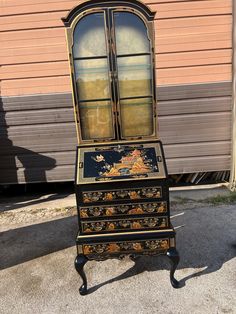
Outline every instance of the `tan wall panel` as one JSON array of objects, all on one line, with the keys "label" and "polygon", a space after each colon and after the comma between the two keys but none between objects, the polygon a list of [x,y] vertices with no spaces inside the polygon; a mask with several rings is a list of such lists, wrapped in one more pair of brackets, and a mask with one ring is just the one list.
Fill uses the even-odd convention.
[{"label": "tan wall panel", "polygon": [[162,35],[175,34],[191,34],[203,32],[209,33],[213,30],[219,32],[222,30],[228,31],[232,22],[232,15],[217,15],[215,16],[208,16],[198,17],[182,18],[164,19],[155,21],[155,29],[157,33],[161,32]]},{"label": "tan wall panel", "polygon": [[23,78],[47,77],[50,76],[58,76],[69,75],[70,71],[69,69],[69,65],[68,61],[64,61],[62,62],[41,63],[29,64],[19,65],[3,66],[1,67],[0,78],[5,80]]},{"label": "tan wall panel", "polygon": [[[46,12],[62,10],[70,10],[75,6],[83,2],[85,2],[80,0],[75,1],[71,1],[59,0],[55,2],[55,0],[37,0],[37,3],[32,3],[32,1],[30,0],[21,0],[20,3],[16,0],[5,0],[0,2],[0,7],[1,9],[0,16],[17,14],[21,14],[41,12]],[[173,2],[173,0],[156,0],[152,1],[150,0],[148,1],[142,1],[146,4],[152,9],[152,8],[154,4],[163,3]],[[175,0],[174,2],[176,3],[181,2],[189,2],[189,0]]]},{"label": "tan wall panel", "polygon": [[65,16],[68,11],[62,12],[60,11],[58,12],[42,13],[22,15],[17,15],[12,18],[12,16],[5,16],[0,18],[0,32],[13,31],[17,30],[32,29],[44,28],[51,27],[63,27],[64,25],[61,19],[64,15]]},{"label": "tan wall panel", "polygon": [[173,3],[165,3],[168,2],[164,0],[162,4],[155,4],[155,3],[151,6],[152,10],[156,11],[156,19],[163,18],[170,18],[184,16],[188,17],[191,16],[209,15],[224,14],[230,14],[232,10],[232,0],[211,0],[209,1],[194,1],[176,2],[173,6]]},{"label": "tan wall panel", "polygon": [[[6,0],[1,2],[1,11],[0,16],[18,14],[22,14],[42,12],[61,11],[66,10],[68,11],[75,6],[85,1],[80,0],[76,1],[68,1],[62,0],[55,2],[55,0],[37,0],[37,3],[33,3],[29,0],[26,1],[22,0],[20,2],[15,0],[15,1]],[[171,15],[174,16],[177,14],[176,11],[181,10],[182,14],[185,14],[185,11],[188,10],[188,14],[194,14],[195,8],[198,7],[198,10],[208,9],[207,14],[211,14],[208,2],[212,2],[212,7],[216,6],[217,11],[221,9],[225,12],[227,12],[228,2],[229,4],[230,0],[224,0],[224,3],[218,4],[219,0],[206,1],[204,0],[196,1],[195,5],[188,0],[175,0],[174,2],[177,7],[171,14],[168,6],[162,9],[161,7],[173,3],[173,0],[156,0],[152,1],[142,1],[149,6],[151,10],[163,12],[169,12],[167,16]]]},{"label": "tan wall panel", "polygon": [[191,66],[201,65],[220,64],[231,63],[232,57],[232,49],[224,49],[220,50],[211,50],[201,51],[172,53],[160,54],[156,54],[156,65],[158,69],[162,68],[179,67],[184,66],[182,67]]},{"label": "tan wall panel", "polygon": [[65,32],[64,28],[61,28],[57,29],[53,29],[31,30],[14,32],[10,32],[2,33],[1,36],[1,49],[7,49],[11,48],[15,49],[21,47],[43,47],[48,45],[63,44],[66,48],[66,41]]},{"label": "tan wall panel", "polygon": [[37,46],[33,47],[21,47],[17,49],[12,48],[8,49],[0,49],[0,57],[2,65],[7,64],[24,64],[38,62],[63,61],[67,60],[68,57],[66,48],[64,44],[58,44],[52,45],[48,44],[40,47]]},{"label": "tan wall panel", "polygon": [[37,0],[37,2],[33,3],[32,0],[26,0],[28,1],[22,0],[19,1],[15,0],[14,1],[8,0],[3,0],[5,1],[1,1],[1,11],[0,16],[19,14],[25,14],[42,12],[46,12],[59,11],[69,10],[80,3],[85,2],[80,0],[75,1],[71,1],[59,0],[58,1],[52,0]]},{"label": "tan wall panel", "polygon": [[206,82],[229,81],[232,79],[232,68],[231,64],[226,64],[222,65],[201,66],[197,67],[189,67],[166,69],[161,69],[157,71],[157,85],[176,84],[188,84],[189,82],[194,83]]},{"label": "tan wall panel", "polygon": [[56,93],[72,91],[71,90],[70,76],[62,76],[60,77],[38,78],[33,79],[11,80],[6,80],[2,81],[1,87],[2,91],[2,95],[6,96],[21,95],[26,95],[46,93]]},{"label": "tan wall panel", "polygon": [[[232,9],[231,0],[226,1],[222,2],[222,0],[212,0],[210,1],[205,1],[185,2],[175,3],[174,7],[172,3],[165,3],[152,5],[151,9],[157,12],[155,19],[187,17],[205,15],[230,14]],[[68,14],[69,10],[57,12],[55,6],[55,12],[47,12],[32,14],[24,14],[16,15],[13,20],[12,16],[3,16],[0,20],[0,32],[14,30],[18,30],[35,28],[58,27],[63,26],[63,22],[60,19]],[[67,1],[67,7],[69,8]]]}]

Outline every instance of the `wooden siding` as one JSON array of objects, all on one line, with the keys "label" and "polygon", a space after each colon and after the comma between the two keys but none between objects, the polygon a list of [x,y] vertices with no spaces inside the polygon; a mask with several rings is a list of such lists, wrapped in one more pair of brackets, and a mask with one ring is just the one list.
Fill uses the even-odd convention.
[{"label": "wooden siding", "polygon": [[[0,75],[1,84],[0,113],[0,183],[14,183],[73,180],[74,172],[75,148],[77,144],[71,97],[71,90],[65,33],[65,29],[61,20],[72,8],[84,1],[48,0],[6,0],[0,2],[0,58],[1,62]],[[231,124],[232,36],[232,0],[147,0],[143,1],[153,10],[157,12],[155,19],[156,63],[159,124],[160,136],[164,143],[169,173],[181,173],[223,170],[230,169]]]},{"label": "wooden siding", "polygon": [[[231,69],[232,49],[231,31],[232,25],[232,0],[201,0],[197,1],[147,0],[144,3],[157,13],[155,19],[157,82],[157,86],[230,81],[232,73]],[[33,2],[29,0],[7,0],[1,1],[0,20],[0,42],[1,46],[0,55],[2,65],[0,75],[2,96],[10,96],[64,92],[71,92],[65,33],[65,29],[60,18],[67,15],[70,9],[83,1],[47,0],[38,0]]]},{"label": "wooden siding", "polygon": [[[77,143],[72,105],[71,93],[62,93],[60,94],[9,97],[2,97],[0,104],[0,183],[14,183],[73,180],[75,155],[75,148]],[[163,141],[169,173],[181,173],[222,170],[229,169],[230,165],[231,95],[231,82],[217,83],[193,85],[161,87],[157,88],[160,136]]]}]

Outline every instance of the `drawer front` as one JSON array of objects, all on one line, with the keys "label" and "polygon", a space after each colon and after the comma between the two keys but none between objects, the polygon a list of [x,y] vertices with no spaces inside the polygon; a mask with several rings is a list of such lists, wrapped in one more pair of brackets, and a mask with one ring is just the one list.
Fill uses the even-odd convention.
[{"label": "drawer front", "polygon": [[155,187],[133,188],[121,189],[117,190],[113,189],[114,190],[94,191],[90,191],[82,192],[82,199],[83,203],[110,202],[114,201],[135,200],[159,199],[162,197],[162,187],[160,186],[155,186]]},{"label": "drawer front", "polygon": [[97,257],[97,255],[101,255],[105,256],[107,255],[132,254],[136,253],[137,254],[152,254],[163,253],[170,248],[170,238],[162,238],[160,239],[140,240],[112,242],[99,243],[91,244],[86,244],[78,245],[78,250],[89,258]]},{"label": "drawer front", "polygon": [[156,213],[160,214],[164,214],[168,212],[167,202],[165,201],[161,201],[163,202],[153,202],[139,203],[133,204],[135,203],[121,204],[111,205],[97,206],[93,206],[79,207],[79,214],[81,219],[87,218],[104,217],[116,216],[125,215],[135,215],[152,214]]},{"label": "drawer front", "polygon": [[155,216],[157,217],[134,218],[124,219],[115,219],[91,221],[81,221],[82,230],[82,234],[86,234],[106,232],[129,231],[136,230],[157,229],[168,228],[168,217],[159,217]]}]

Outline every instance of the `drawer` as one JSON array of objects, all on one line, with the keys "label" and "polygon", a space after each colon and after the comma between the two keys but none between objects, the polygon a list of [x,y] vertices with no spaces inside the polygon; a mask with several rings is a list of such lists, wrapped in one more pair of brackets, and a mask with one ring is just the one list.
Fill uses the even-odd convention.
[{"label": "drawer", "polygon": [[87,218],[104,217],[116,216],[125,215],[135,215],[152,214],[156,213],[160,214],[164,214],[168,212],[167,202],[165,201],[161,201],[163,202],[155,202],[135,203],[131,203],[111,205],[91,206],[85,206],[79,207],[79,214],[81,219]]},{"label": "drawer", "polygon": [[91,221],[81,220],[81,226],[82,228],[81,233],[86,234],[105,232],[129,231],[136,230],[157,229],[168,228],[168,217],[160,217],[155,216],[155,217],[132,218],[124,219],[115,219],[103,220]]},{"label": "drawer", "polygon": [[133,188],[121,189],[117,189],[94,191],[90,191],[82,192],[82,199],[83,203],[111,202],[114,201],[135,200],[157,199],[160,199],[162,196],[162,187],[160,186],[156,186],[154,187]]},{"label": "drawer", "polygon": [[78,245],[78,251],[87,256],[87,258],[93,258],[93,256],[101,255],[105,257],[107,255],[132,254],[150,254],[148,255],[155,254],[164,253],[170,248],[170,244],[171,238],[162,238],[160,239],[141,240],[125,241],[119,241],[113,242],[86,244]]}]

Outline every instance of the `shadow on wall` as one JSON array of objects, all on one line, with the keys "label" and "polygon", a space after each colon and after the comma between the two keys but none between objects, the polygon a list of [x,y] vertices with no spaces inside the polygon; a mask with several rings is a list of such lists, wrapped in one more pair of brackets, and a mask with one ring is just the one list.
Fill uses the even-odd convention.
[{"label": "shadow on wall", "polygon": [[[176,277],[180,282],[183,287],[187,282],[195,277],[202,276],[218,271],[227,262],[231,260],[236,256],[235,222],[234,206],[223,207],[196,208],[188,211],[172,220],[175,225],[185,225],[185,227],[177,231],[177,247],[180,253],[180,263],[176,272]],[[28,226],[0,233],[0,244],[1,248],[0,269],[5,269],[32,260],[32,264],[34,259],[74,246],[77,227],[77,217],[74,216]],[[110,280],[106,280],[107,276],[105,269],[107,270],[107,266],[101,267],[95,262],[87,262],[93,264],[89,271],[95,274],[102,269],[104,281],[95,286],[90,282],[89,294],[104,286],[116,281],[125,280],[146,271],[151,272],[169,268],[169,260],[163,256],[157,257],[142,257],[135,262],[132,267],[122,274],[114,277]],[[71,260],[71,270],[63,269],[65,263],[57,263],[56,268],[62,274],[68,271],[72,271],[76,274],[73,264],[74,260]],[[119,272],[119,267],[115,269],[110,268],[110,274]],[[68,260],[68,254],[65,253],[63,259]],[[47,260],[44,260],[45,266],[47,268]],[[81,283],[79,275],[76,280]],[[86,272],[87,264],[84,268]]]},{"label": "shadow on wall", "polygon": [[[20,182],[22,183],[39,182],[47,182],[46,171],[54,168],[56,164],[55,159],[48,157],[30,150],[26,149],[22,147],[15,146],[11,139],[9,139],[9,128],[7,124],[6,117],[6,113],[4,109],[4,105],[1,97],[0,100],[0,184],[6,184],[10,183],[12,184]],[[20,132],[16,136],[21,136]]]}]

